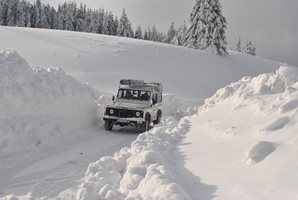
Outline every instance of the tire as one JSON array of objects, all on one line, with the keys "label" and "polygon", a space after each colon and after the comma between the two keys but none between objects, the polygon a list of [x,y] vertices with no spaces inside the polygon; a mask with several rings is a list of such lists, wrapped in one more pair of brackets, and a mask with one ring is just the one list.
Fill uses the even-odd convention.
[{"label": "tire", "polygon": [[154,125],[159,124],[161,121],[162,113],[159,109],[157,116],[157,118],[154,122],[153,120]]},{"label": "tire", "polygon": [[112,121],[108,120],[105,120],[105,122],[104,126],[105,130],[110,131],[112,130],[113,126],[113,125]]},{"label": "tire", "polygon": [[150,116],[151,115],[147,114],[145,119],[145,123],[144,121],[143,123],[138,125],[138,129],[140,133],[142,133],[148,131],[149,131],[150,127]]}]

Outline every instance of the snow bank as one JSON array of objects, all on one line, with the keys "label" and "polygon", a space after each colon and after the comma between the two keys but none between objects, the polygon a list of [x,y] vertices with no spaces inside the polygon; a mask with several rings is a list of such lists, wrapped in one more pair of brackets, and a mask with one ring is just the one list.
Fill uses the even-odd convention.
[{"label": "snow bank", "polygon": [[[205,105],[198,109],[198,114],[190,119],[191,129],[183,143],[180,147],[186,158],[186,167],[206,183],[216,185],[216,199],[242,199],[246,200],[257,199],[269,199],[273,200],[286,199],[298,199],[297,187],[298,181],[297,167],[298,139],[298,69],[294,67],[288,67],[282,66],[273,73],[264,74],[254,77],[246,77],[219,90],[210,98],[205,100]],[[205,199],[199,193],[198,199]]]},{"label": "snow bank", "polygon": [[74,135],[80,134],[80,130],[94,127],[96,122],[96,104],[94,100],[96,99],[96,92],[86,85],[82,85],[72,77],[67,75],[63,70],[57,68],[43,69],[38,68],[33,70],[15,51],[1,51],[0,54],[0,151],[14,150],[33,147],[46,144]]},{"label": "snow bank", "polygon": [[[209,107],[213,105],[222,103],[226,100],[231,101],[238,101],[247,99],[261,95],[271,95],[281,93],[293,93],[297,87],[298,76],[298,72],[297,68],[292,67],[288,67],[282,66],[274,73],[268,74],[262,74],[256,77],[245,77],[240,80],[225,87],[217,91],[212,97],[205,100],[205,107]],[[298,106],[297,100],[288,102],[282,106],[281,110],[290,110]]]}]

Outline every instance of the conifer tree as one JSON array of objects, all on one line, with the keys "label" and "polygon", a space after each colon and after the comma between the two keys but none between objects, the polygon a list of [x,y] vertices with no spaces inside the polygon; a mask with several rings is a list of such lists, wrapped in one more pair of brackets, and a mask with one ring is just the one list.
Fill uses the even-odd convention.
[{"label": "conifer tree", "polygon": [[17,24],[18,12],[18,7],[19,1],[17,0],[9,0],[8,2],[8,6],[7,21],[7,25],[12,26],[16,25]]},{"label": "conifer tree", "polygon": [[139,25],[136,30],[134,36],[134,38],[139,39],[143,39],[143,36],[141,26]]},{"label": "conifer tree", "polygon": [[255,56],[256,54],[256,49],[255,47],[250,40],[247,40],[244,47],[243,46],[242,52],[246,54]]},{"label": "conifer tree", "polygon": [[241,42],[241,38],[239,37],[236,44],[236,51],[238,52],[242,52],[242,47],[241,44],[242,46]]},{"label": "conifer tree", "polygon": [[228,54],[227,51],[227,45],[225,33],[227,27],[227,23],[225,18],[222,14],[221,10],[222,8],[218,0],[196,0],[196,1],[189,18],[186,25],[187,29],[185,35],[182,39],[182,45],[192,48],[199,49],[208,49],[215,53],[220,55],[224,55]]},{"label": "conifer tree", "polygon": [[40,0],[36,0],[36,3],[34,7],[35,8],[34,12],[35,10],[35,14],[34,17],[35,15],[34,22],[34,27],[39,28],[43,27],[42,26],[41,21],[41,19],[42,5]]},{"label": "conifer tree", "polygon": [[172,43],[174,38],[176,35],[176,31],[174,27],[174,23],[172,22],[167,34],[167,36],[165,42],[168,43]]},{"label": "conifer tree", "polygon": [[119,23],[117,31],[117,35],[120,36],[127,37],[131,37],[133,36],[133,32],[131,27],[131,23],[130,23],[126,14],[125,9],[123,9],[120,19],[119,18]]}]

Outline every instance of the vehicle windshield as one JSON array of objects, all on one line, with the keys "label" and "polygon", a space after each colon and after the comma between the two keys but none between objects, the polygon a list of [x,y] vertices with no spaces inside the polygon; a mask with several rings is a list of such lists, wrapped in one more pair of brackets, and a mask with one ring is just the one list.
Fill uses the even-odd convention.
[{"label": "vehicle windshield", "polygon": [[139,90],[127,89],[119,89],[117,97],[119,99],[136,100],[147,101],[151,100],[150,99],[150,95],[152,94],[148,91]]}]

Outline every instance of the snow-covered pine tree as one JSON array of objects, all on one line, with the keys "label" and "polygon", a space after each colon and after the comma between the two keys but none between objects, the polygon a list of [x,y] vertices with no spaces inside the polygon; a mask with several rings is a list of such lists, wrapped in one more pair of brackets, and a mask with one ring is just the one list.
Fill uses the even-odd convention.
[{"label": "snow-covered pine tree", "polygon": [[7,19],[7,25],[11,26],[15,26],[17,24],[18,14],[18,7],[19,1],[17,0],[9,0],[8,8]]},{"label": "snow-covered pine tree", "polygon": [[236,47],[235,51],[236,50],[238,52],[242,52],[242,44],[240,36],[237,40]]},{"label": "snow-covered pine tree", "polygon": [[181,46],[183,45],[183,41],[186,39],[184,39],[186,34],[186,23],[184,22],[183,24],[178,30],[174,38],[173,39],[172,43],[176,45]]},{"label": "snow-covered pine tree", "polygon": [[246,54],[255,56],[256,54],[256,49],[255,47],[250,40],[247,40],[244,47],[243,46],[242,52]]},{"label": "snow-covered pine tree", "polygon": [[113,27],[113,34],[111,35],[117,35],[117,32],[119,24],[118,17],[116,16],[114,20]]},{"label": "snow-covered pine tree", "polygon": [[129,21],[125,11],[125,9],[123,9],[121,16],[119,20],[119,23],[117,31],[117,36],[127,37],[131,37],[133,36],[133,32],[132,30],[130,21]]},{"label": "snow-covered pine tree", "polygon": [[57,29],[58,19],[58,18],[55,10],[52,6],[49,13],[49,18],[50,28],[53,29]]},{"label": "snow-covered pine tree", "polygon": [[141,26],[139,25],[136,30],[134,36],[134,38],[139,39],[143,39],[143,36]]},{"label": "snow-covered pine tree", "polygon": [[176,36],[176,32],[177,32],[175,28],[174,27],[174,22],[172,22],[167,34],[165,42],[168,43],[172,43],[175,36]]},{"label": "snow-covered pine tree", "polygon": [[65,19],[64,30],[68,30],[71,31],[75,30],[74,27],[75,27],[74,23],[75,25],[75,20],[74,16],[75,18],[76,4],[74,3],[67,3],[66,6],[65,15]]},{"label": "snow-covered pine tree", "polygon": [[44,28],[49,29],[51,27],[49,22],[50,20],[50,9],[51,9],[50,5],[46,5],[42,6],[42,9],[40,13],[41,15],[40,19],[41,21],[41,28]]},{"label": "snow-covered pine tree", "polygon": [[98,22],[99,14],[98,10],[97,12],[93,12],[89,9],[87,13],[87,27],[86,31],[88,32],[97,33],[99,32],[99,24]]},{"label": "snow-covered pine tree", "polygon": [[75,30],[77,31],[81,31],[81,32],[85,31],[86,27],[86,21],[85,23],[86,17],[86,5],[84,5],[81,3],[80,2],[80,7],[78,9],[76,19],[76,25]]},{"label": "snow-covered pine tree", "polygon": [[156,29],[155,25],[153,25],[151,33],[151,40],[154,41],[158,41],[158,33]]},{"label": "snow-covered pine tree", "polygon": [[34,26],[36,28],[40,28],[42,27],[41,20],[42,5],[40,0],[36,0],[36,3],[34,7],[35,11]]},{"label": "snow-covered pine tree", "polygon": [[227,49],[227,45],[225,33],[227,27],[227,23],[225,18],[222,14],[221,10],[222,8],[218,0],[196,0],[196,1],[186,25],[187,29],[184,37],[183,37],[181,42],[183,46],[198,49],[208,49],[217,54],[222,55],[228,55]]},{"label": "snow-covered pine tree", "polygon": [[146,31],[145,29],[143,39],[145,40],[149,40],[147,29]]},{"label": "snow-covered pine tree", "polygon": [[27,26],[27,22],[28,18],[27,16],[29,13],[27,5],[27,2],[24,0],[23,0],[19,2],[18,7],[18,17],[16,26],[22,27],[26,27]]},{"label": "snow-covered pine tree", "polygon": [[103,16],[102,33],[102,34],[111,35],[115,35],[116,33],[116,27],[113,14],[111,13],[113,12],[106,12],[104,16]]},{"label": "snow-covered pine tree", "polygon": [[64,30],[65,18],[65,11],[66,3],[65,3],[62,5],[59,4],[58,6],[57,17],[57,27],[55,28],[62,30]]},{"label": "snow-covered pine tree", "polygon": [[9,0],[4,0],[0,1],[0,13],[1,11],[0,15],[1,19],[0,20],[1,25],[2,25],[6,26],[8,23],[8,12],[9,4]]}]

